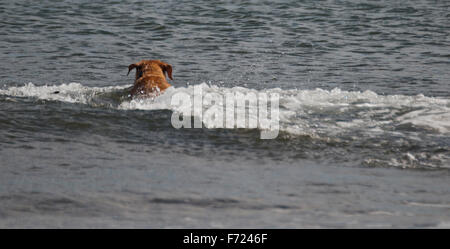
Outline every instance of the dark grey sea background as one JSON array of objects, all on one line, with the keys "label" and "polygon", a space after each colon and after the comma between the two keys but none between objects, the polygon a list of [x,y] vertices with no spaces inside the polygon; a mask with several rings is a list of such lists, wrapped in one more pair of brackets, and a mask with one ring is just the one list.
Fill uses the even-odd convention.
[{"label": "dark grey sea background", "polygon": [[[450,228],[450,2],[426,0],[392,1],[349,1],[290,0],[268,1],[130,1],[47,1],[1,0],[0,9],[0,228],[391,228]],[[280,97],[280,135],[274,140],[261,140],[259,129],[174,129],[171,124],[172,110],[169,95],[179,92],[190,92],[194,86],[201,86],[204,92],[224,93],[229,91],[278,93]],[[173,87],[161,96],[144,100],[123,98],[134,76],[126,76],[128,65],[142,59],[159,59],[173,65]]]}]

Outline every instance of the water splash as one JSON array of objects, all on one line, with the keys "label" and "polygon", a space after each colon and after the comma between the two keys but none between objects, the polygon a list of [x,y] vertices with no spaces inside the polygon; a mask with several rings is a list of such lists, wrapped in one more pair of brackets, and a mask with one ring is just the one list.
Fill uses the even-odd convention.
[{"label": "water splash", "polygon": [[[450,129],[450,99],[427,97],[421,94],[415,96],[397,95],[380,95],[372,91],[344,91],[340,89],[326,90],[321,89],[307,90],[296,89],[286,90],[278,88],[258,90],[241,87],[224,87],[203,83],[198,85],[204,93],[226,94],[235,92],[248,93],[279,93],[280,139],[293,143],[292,147],[304,148],[304,141],[309,141],[311,149],[310,154],[320,154],[327,150],[339,158],[351,158],[351,155],[363,155],[363,164],[373,167],[383,166],[405,168],[447,168],[450,161],[449,141]],[[23,86],[0,89],[0,94],[17,101],[21,98],[33,98],[39,100],[48,100],[89,105],[94,108],[110,108],[118,111],[141,110],[168,110],[177,111],[180,106],[171,105],[171,97],[175,94],[182,92],[193,97],[194,86],[180,87],[170,87],[162,95],[130,99],[127,93],[128,85],[101,87],[90,87],[77,83],[47,86],[39,86],[29,83]],[[203,120],[204,127],[208,127],[207,121]]]}]

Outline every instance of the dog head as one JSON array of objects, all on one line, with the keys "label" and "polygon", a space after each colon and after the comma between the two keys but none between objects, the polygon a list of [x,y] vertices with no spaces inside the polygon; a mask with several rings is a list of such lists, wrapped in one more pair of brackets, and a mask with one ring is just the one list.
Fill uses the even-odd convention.
[{"label": "dog head", "polygon": [[129,69],[127,75],[129,74],[131,70],[136,69],[136,80],[146,74],[156,74],[160,73],[165,77],[166,73],[171,80],[173,80],[172,75],[172,67],[171,65],[161,61],[157,60],[143,60],[139,62],[134,64],[129,65],[128,68]]}]

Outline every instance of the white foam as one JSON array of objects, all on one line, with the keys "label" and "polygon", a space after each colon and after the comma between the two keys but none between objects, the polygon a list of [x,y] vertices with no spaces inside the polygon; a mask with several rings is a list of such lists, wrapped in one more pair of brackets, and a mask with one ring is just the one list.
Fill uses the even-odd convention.
[{"label": "white foam", "polygon": [[[240,92],[245,94],[252,92],[278,93],[280,97],[280,130],[293,134],[317,136],[324,133],[330,135],[351,132],[356,129],[365,131],[369,134],[379,134],[386,131],[385,126],[409,125],[430,130],[443,134],[450,134],[450,99],[427,97],[421,94],[416,96],[392,95],[379,95],[372,91],[344,91],[336,88],[330,91],[321,89],[309,90],[285,90],[278,88],[259,90],[237,87],[228,88],[202,83],[201,86],[203,93],[216,93],[224,95],[228,92]],[[101,87],[88,87],[78,83],[47,86],[39,86],[29,83],[20,87],[10,87],[6,89],[0,90],[1,95],[21,97],[34,97],[40,99],[61,101],[75,103],[89,104],[95,99],[98,93],[104,93],[129,87],[129,85]],[[192,95],[194,86],[186,87],[170,87],[161,95],[143,99],[126,100],[118,104],[117,108],[123,110],[157,110],[166,109],[175,111],[177,107],[171,105],[171,96],[176,93],[182,92]]]},{"label": "white foam", "polygon": [[[37,86],[32,83],[25,84],[27,85],[16,87],[11,87],[4,90],[0,89],[0,94],[18,97],[34,97],[39,99],[48,100],[53,100],[72,103],[79,103],[86,104],[95,97],[95,94],[98,93],[109,92],[115,89],[123,89],[129,86],[121,86],[99,87],[90,87],[84,86],[79,83],[74,83],[46,86],[48,85],[41,86]],[[55,94],[56,91],[59,94]]]},{"label": "white foam", "polygon": [[450,108],[438,108],[427,108],[414,111],[405,114],[395,119],[401,124],[409,124],[415,127],[423,127],[427,129],[433,130],[439,133],[448,133],[450,130],[450,112],[447,110]]}]

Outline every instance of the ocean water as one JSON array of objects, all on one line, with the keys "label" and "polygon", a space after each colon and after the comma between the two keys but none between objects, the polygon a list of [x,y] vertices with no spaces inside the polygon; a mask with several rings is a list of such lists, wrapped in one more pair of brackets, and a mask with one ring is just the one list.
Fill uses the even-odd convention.
[{"label": "ocean water", "polygon": [[[130,1],[18,1],[0,1],[0,228],[288,228],[397,228],[450,227],[450,3],[446,1],[312,1]],[[172,113],[177,110],[171,103],[171,96],[178,93],[192,94],[193,87],[199,87],[206,93],[224,94],[230,92],[279,94],[280,134],[275,140],[261,140],[259,129],[174,129],[171,124]],[[130,99],[125,96],[135,77],[126,75],[128,65],[143,59],[160,59],[174,66],[172,87],[159,96],[145,99]]]}]

